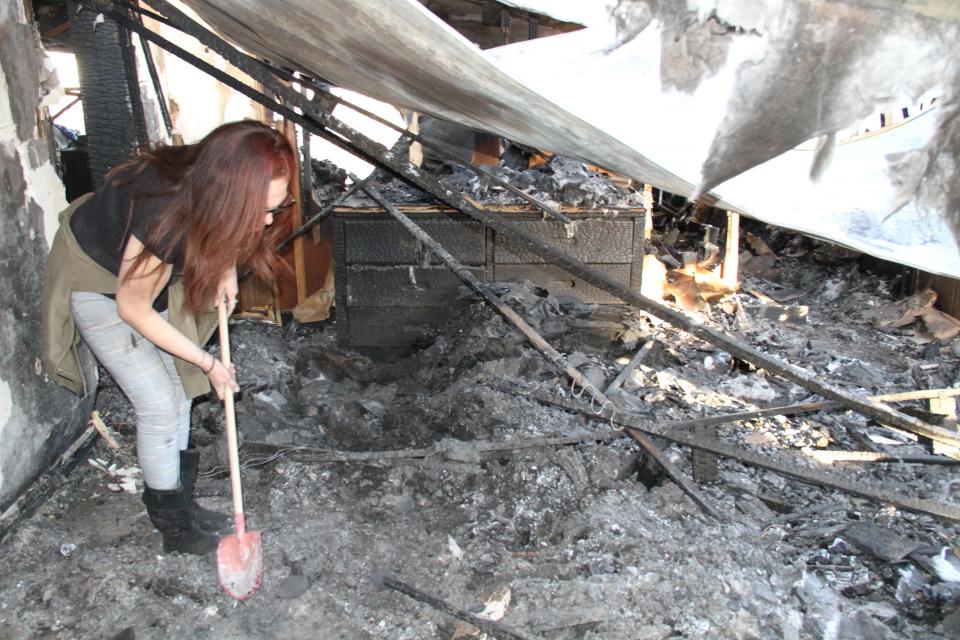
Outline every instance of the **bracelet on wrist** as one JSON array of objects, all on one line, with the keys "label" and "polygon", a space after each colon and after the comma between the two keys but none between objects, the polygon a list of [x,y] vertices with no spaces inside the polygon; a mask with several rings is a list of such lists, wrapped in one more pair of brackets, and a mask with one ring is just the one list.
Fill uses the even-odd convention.
[{"label": "bracelet on wrist", "polygon": [[216,358],[212,355],[207,352],[203,352],[207,355],[210,355],[212,362],[209,368],[205,368],[201,367],[201,370],[205,373],[203,374],[208,374],[212,371],[216,364]]}]

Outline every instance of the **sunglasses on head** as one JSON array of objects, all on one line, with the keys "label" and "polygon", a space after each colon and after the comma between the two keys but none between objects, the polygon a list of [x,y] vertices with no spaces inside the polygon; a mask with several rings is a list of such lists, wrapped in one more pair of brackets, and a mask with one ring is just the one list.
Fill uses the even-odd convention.
[{"label": "sunglasses on head", "polygon": [[276,217],[290,210],[297,202],[297,200],[291,196],[282,203],[276,207],[267,209],[266,212]]}]

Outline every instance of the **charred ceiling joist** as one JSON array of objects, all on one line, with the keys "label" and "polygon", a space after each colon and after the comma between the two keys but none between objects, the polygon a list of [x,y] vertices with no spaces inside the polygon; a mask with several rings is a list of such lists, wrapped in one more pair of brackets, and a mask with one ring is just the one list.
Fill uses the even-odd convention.
[{"label": "charred ceiling joist", "polygon": [[[852,482],[837,473],[816,472],[809,466],[800,465],[796,457],[784,454],[760,455],[740,447],[730,445],[702,432],[707,428],[764,417],[793,415],[837,408],[836,402],[813,402],[654,424],[626,415],[599,415],[588,407],[544,393],[540,388],[529,388],[523,381],[479,376],[478,383],[515,395],[604,422],[610,421],[615,428],[581,431],[577,435],[528,439],[512,438],[508,441],[476,441],[463,444],[454,451],[438,446],[415,449],[376,451],[331,451],[327,449],[246,441],[243,448],[247,451],[275,455],[282,453],[295,454],[298,459],[314,462],[343,462],[381,464],[384,460],[419,459],[438,456],[453,460],[484,460],[500,456],[505,452],[542,447],[554,447],[591,442],[600,442],[643,433],[660,437],[668,441],[689,446],[696,452],[711,456],[721,455],[801,481],[839,490],[884,504],[895,504],[900,508],[960,522],[960,510],[954,505],[935,500],[922,499],[901,495],[897,487],[868,485],[862,482]],[[831,461],[852,460],[863,462],[916,462],[924,464],[958,464],[957,460],[939,456],[923,456],[916,458],[901,458],[866,452],[839,452]],[[916,399],[918,394],[912,393],[873,397],[890,401]],[[940,390],[952,393],[956,390]]]},{"label": "charred ceiling joist", "polygon": [[[303,111],[303,117],[290,108],[277,104],[208,65],[203,68],[218,78],[326,139],[387,170],[472,218],[510,237],[537,255],[591,284],[644,311],[650,313],[695,336],[723,348],[735,356],[787,379],[819,395],[839,402],[848,408],[885,423],[954,447],[960,446],[960,438],[955,433],[929,424],[859,395],[850,394],[824,382],[808,371],[773,357],[703,324],[696,319],[651,299],[597,271],[512,224],[501,216],[478,207],[441,179],[427,174],[327,113],[320,110],[303,95],[276,82],[261,63],[242,53],[226,41],[207,30],[164,0],[146,0],[147,4],[166,14],[169,23],[190,34],[258,81],[289,104]],[[148,38],[179,56],[188,55],[150,32],[145,32]],[[124,16],[118,16],[133,30],[138,26]],[[194,65],[201,61],[186,59]]]}]

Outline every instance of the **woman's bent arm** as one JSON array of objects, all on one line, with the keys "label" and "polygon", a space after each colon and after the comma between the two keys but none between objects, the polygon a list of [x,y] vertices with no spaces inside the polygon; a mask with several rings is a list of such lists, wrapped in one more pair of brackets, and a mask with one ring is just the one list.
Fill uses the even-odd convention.
[{"label": "woman's bent arm", "polygon": [[169,281],[172,273],[172,265],[164,263],[152,254],[133,271],[129,271],[136,258],[144,249],[142,243],[136,237],[131,236],[126,247],[120,268],[116,298],[118,313],[121,318],[159,348],[186,361],[193,363],[206,372],[217,393],[222,396],[223,386],[229,386],[236,392],[239,388],[231,372],[212,356],[185,336],[153,309],[153,303]]}]

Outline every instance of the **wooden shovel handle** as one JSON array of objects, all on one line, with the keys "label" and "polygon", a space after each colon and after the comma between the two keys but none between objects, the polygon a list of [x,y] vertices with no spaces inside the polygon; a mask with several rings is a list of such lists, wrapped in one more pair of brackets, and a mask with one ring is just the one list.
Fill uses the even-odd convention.
[{"label": "wooden shovel handle", "polygon": [[[224,389],[223,398],[226,419],[228,452],[236,533],[242,536],[245,532],[245,526],[238,446],[233,390],[228,387]],[[222,300],[218,302],[219,332],[222,362],[229,371],[231,363],[226,303]]]}]

